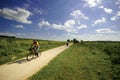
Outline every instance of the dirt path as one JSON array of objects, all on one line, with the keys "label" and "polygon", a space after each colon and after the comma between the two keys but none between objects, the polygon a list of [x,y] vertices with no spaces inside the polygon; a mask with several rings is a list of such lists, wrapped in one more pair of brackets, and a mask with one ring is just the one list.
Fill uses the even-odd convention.
[{"label": "dirt path", "polygon": [[34,74],[39,70],[49,63],[51,59],[52,60],[54,58],[63,51],[69,47],[66,47],[65,45],[63,46],[52,49],[42,52],[41,56],[37,57],[39,58],[34,59],[31,61],[27,61],[25,60],[27,59],[23,58],[17,61],[9,63],[10,64],[7,64],[0,66],[0,80],[26,80],[26,79]]}]

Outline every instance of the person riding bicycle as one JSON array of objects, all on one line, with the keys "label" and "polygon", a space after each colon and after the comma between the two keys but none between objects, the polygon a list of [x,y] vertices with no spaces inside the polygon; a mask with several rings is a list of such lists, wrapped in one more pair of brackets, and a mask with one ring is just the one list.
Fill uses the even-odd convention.
[{"label": "person riding bicycle", "polygon": [[67,47],[69,44],[68,40],[66,43]]},{"label": "person riding bicycle", "polygon": [[38,57],[39,52],[39,48],[40,44],[37,40],[33,40],[32,47],[34,50],[35,55],[37,55]]}]

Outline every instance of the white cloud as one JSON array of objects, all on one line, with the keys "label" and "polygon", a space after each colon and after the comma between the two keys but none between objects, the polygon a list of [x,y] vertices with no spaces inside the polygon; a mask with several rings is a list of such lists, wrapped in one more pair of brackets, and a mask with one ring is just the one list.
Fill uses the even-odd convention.
[{"label": "white cloud", "polygon": [[24,28],[24,26],[22,25],[17,25],[14,27],[19,28]]},{"label": "white cloud", "polygon": [[105,8],[102,4],[101,6],[98,7],[102,9],[107,13],[112,13],[113,11],[113,10],[109,8]]},{"label": "white cloud", "polygon": [[88,19],[88,17],[83,14],[80,10],[76,10],[71,13],[69,14],[72,16],[76,19],[77,18]]},{"label": "white cloud", "polygon": [[104,29],[100,29],[94,30],[98,33],[116,33],[116,32],[108,28],[102,28]]},{"label": "white cloud", "polygon": [[85,0],[86,4],[84,4],[90,7],[94,7],[101,4],[103,0]]},{"label": "white cloud", "polygon": [[69,33],[77,33],[79,31],[76,29],[80,29],[87,28],[87,25],[83,24],[79,24],[81,23],[75,20],[71,20],[73,19],[65,21],[63,25],[61,24],[50,24],[48,21],[44,21],[44,20],[39,23],[38,24],[40,28],[42,27],[46,27],[44,26],[49,27],[56,29],[63,30],[64,30]]},{"label": "white cloud", "polygon": [[113,10],[108,8],[104,8],[104,11],[107,13],[112,13]]},{"label": "white cloud", "polygon": [[117,17],[118,15],[120,18],[120,11],[118,11],[117,13]]},{"label": "white cloud", "polygon": [[5,32],[0,32],[0,35],[11,36],[18,36],[16,37],[21,36],[25,36],[27,34],[23,33],[17,33]]},{"label": "white cloud", "polygon": [[[76,38],[78,40],[92,41],[98,41],[96,40],[103,41],[111,41],[109,40],[114,41],[120,41],[120,36],[119,38],[120,34],[119,33],[108,35],[110,34],[70,34],[70,33],[66,35],[66,37],[71,39]],[[116,34],[117,34],[117,35],[116,36]]]},{"label": "white cloud", "polygon": [[41,21],[39,24],[38,22],[39,28],[46,26],[44,27],[51,27],[55,29],[64,29],[64,26],[60,24],[51,24],[47,21],[43,21],[45,20]]},{"label": "white cloud", "polygon": [[120,40],[119,35],[120,37],[120,34],[117,33],[117,35],[115,34],[110,34],[112,35],[106,34],[99,34],[89,35],[88,41],[89,40],[98,40],[101,41],[99,40],[104,41],[111,41],[109,40],[114,41],[119,41]]},{"label": "white cloud", "polygon": [[100,6],[98,7],[100,8],[104,8],[104,6],[102,5]]},{"label": "white cloud", "polygon": [[7,8],[2,8],[4,9],[0,9],[0,16],[10,20],[14,20],[18,22],[30,24],[33,22],[29,20],[28,19],[32,13],[30,11],[20,8],[16,8],[18,9],[14,10]]},{"label": "white cloud", "polygon": [[83,24],[82,24],[76,28],[80,29],[87,28],[87,25]]},{"label": "white cloud", "polygon": [[52,24],[51,27],[57,29],[64,29],[64,26],[60,24]]},{"label": "white cloud", "polygon": [[35,8],[34,9],[34,13],[44,14],[43,13],[43,11],[39,9]]},{"label": "white cloud", "polygon": [[77,33],[78,32],[76,28],[78,24],[79,25],[81,24],[75,20],[68,20],[64,23],[63,27],[64,25],[65,31],[66,31],[70,33]]},{"label": "white cloud", "polygon": [[120,0],[119,0],[114,4],[119,5],[120,4]]},{"label": "white cloud", "polygon": [[95,21],[94,24],[91,25],[93,26],[97,24],[104,23],[106,22],[106,18],[102,17],[102,18]]},{"label": "white cloud", "polygon": [[42,27],[43,26],[51,26],[51,24],[47,21],[42,20],[44,21],[41,22],[37,24]]},{"label": "white cloud", "polygon": [[114,16],[110,18],[112,19],[110,20],[115,21],[116,20],[116,16]]},{"label": "white cloud", "polygon": [[33,13],[40,14],[40,15],[48,13],[46,11],[41,9],[33,8]]},{"label": "white cloud", "polygon": [[67,20],[63,25],[61,24],[51,24],[47,21],[43,21],[45,20],[42,21],[38,24],[40,28],[46,26],[46,27],[50,27],[56,29],[60,29],[61,31],[61,29],[66,31],[69,32],[76,32],[76,31],[73,27],[75,24],[75,20]]},{"label": "white cloud", "polygon": [[65,22],[64,25],[66,28],[69,28],[73,26],[74,24],[75,26],[75,20],[69,20]]},{"label": "white cloud", "polygon": [[114,21],[118,19],[120,19],[120,11],[118,11],[116,15],[112,17],[111,18],[112,21]]}]

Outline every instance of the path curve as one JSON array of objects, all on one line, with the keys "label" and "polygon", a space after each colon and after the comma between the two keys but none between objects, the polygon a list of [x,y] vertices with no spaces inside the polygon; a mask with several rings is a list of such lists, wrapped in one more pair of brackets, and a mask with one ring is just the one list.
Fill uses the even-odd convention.
[{"label": "path curve", "polygon": [[39,58],[34,59],[31,61],[27,61],[25,60],[27,59],[23,58],[14,62],[8,63],[10,64],[5,64],[0,66],[0,80],[26,80],[26,79],[34,74],[49,63],[49,62],[59,54],[64,51],[64,50],[68,48],[68,47],[64,45],[64,46],[59,47],[45,51],[41,53],[41,56],[37,57]]}]

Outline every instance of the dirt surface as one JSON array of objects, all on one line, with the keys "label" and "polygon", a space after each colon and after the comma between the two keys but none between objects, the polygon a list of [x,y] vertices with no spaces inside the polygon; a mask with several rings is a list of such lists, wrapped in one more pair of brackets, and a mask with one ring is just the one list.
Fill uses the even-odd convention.
[{"label": "dirt surface", "polygon": [[27,61],[26,58],[23,58],[13,62],[5,64],[0,66],[0,80],[26,80],[26,79],[34,74],[49,63],[50,61],[63,51],[68,48],[68,47],[64,45],[64,46],[59,47],[45,51],[40,54],[42,55],[30,61]]}]

